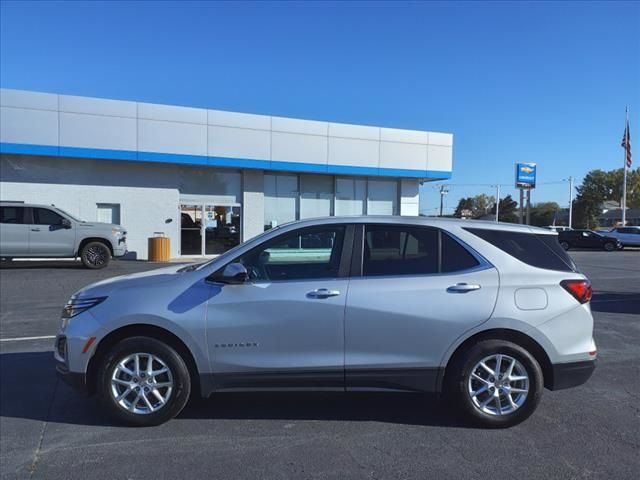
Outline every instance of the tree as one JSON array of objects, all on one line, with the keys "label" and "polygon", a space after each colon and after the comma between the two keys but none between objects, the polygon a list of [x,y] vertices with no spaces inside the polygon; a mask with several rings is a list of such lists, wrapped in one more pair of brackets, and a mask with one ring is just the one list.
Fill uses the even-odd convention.
[{"label": "tree", "polygon": [[458,218],[463,218],[463,211],[466,210],[471,212],[471,218],[478,218],[488,214],[492,206],[495,202],[495,198],[493,196],[489,196],[485,194],[481,194],[473,197],[461,198],[454,214]]},{"label": "tree", "polygon": [[554,217],[560,209],[560,206],[555,202],[541,202],[532,206],[530,213],[530,224],[536,226],[547,226],[552,225]]},{"label": "tree", "polygon": [[[518,219],[517,209],[518,203],[512,199],[511,195],[507,195],[507,196],[499,200],[499,205],[498,220],[502,222],[517,223]],[[490,213],[492,213],[495,215],[496,210],[496,206],[495,201]]]},{"label": "tree", "polygon": [[[617,169],[612,171],[592,170],[586,175],[581,185],[576,188],[577,194],[574,204],[574,211],[575,225],[579,227],[592,228],[597,226],[597,218],[602,212],[602,203],[607,200],[612,200],[618,202],[622,201],[623,169]],[[627,172],[627,208],[640,208],[640,168]]]}]

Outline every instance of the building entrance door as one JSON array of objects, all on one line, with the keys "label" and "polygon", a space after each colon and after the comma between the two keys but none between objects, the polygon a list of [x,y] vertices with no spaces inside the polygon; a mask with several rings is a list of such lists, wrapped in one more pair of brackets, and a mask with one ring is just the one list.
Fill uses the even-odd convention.
[{"label": "building entrance door", "polygon": [[201,256],[211,256],[221,254],[240,243],[240,205],[219,205],[207,203],[197,203],[191,202],[181,204],[180,208],[181,220],[180,252],[182,256],[196,255]]}]

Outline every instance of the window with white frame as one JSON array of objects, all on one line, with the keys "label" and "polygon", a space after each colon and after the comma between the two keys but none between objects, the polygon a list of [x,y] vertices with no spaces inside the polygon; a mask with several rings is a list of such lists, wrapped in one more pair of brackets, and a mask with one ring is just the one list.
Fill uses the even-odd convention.
[{"label": "window with white frame", "polygon": [[398,215],[398,180],[374,180],[370,179],[368,182],[368,192],[367,215]]},{"label": "window with white frame", "polygon": [[280,175],[264,174],[264,212],[265,210],[264,225],[266,230],[297,219],[298,185],[298,179],[297,175]]},{"label": "window with white frame", "polygon": [[366,213],[365,208],[367,192],[367,182],[365,179],[349,178],[336,178],[335,213],[335,215],[362,215]]},{"label": "window with white frame", "polygon": [[334,188],[334,180],[333,176],[325,175],[308,175],[304,174],[300,176],[300,206],[299,217],[300,219],[320,217],[331,216],[333,208]]}]

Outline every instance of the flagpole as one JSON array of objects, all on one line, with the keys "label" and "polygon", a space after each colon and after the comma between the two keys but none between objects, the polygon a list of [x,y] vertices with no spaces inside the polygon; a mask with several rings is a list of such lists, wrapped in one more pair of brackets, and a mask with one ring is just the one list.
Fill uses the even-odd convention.
[{"label": "flagpole", "polygon": [[[623,189],[622,212],[622,227],[626,226],[626,210],[627,184],[627,147],[624,150],[623,175]],[[628,106],[626,110],[625,139],[626,137],[628,142],[627,132],[629,121]]]}]

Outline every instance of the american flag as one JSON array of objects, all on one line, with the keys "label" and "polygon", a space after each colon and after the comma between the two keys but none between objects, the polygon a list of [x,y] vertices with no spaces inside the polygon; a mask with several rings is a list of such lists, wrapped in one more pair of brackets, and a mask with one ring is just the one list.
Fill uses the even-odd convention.
[{"label": "american flag", "polygon": [[626,151],[626,168],[631,168],[632,164],[631,144],[630,135],[629,123],[628,114],[628,110],[627,112],[626,126],[621,145]]}]

